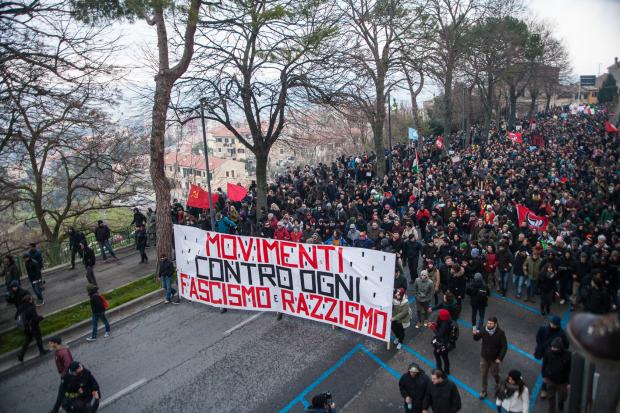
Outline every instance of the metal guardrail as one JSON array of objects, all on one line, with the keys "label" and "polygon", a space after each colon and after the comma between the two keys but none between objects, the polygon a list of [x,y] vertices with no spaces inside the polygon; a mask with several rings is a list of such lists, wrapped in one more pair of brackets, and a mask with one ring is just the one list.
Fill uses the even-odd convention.
[{"label": "metal guardrail", "polygon": [[[49,244],[40,249],[43,256],[44,264],[44,268],[51,268],[60,265],[70,263],[71,255],[71,250],[68,243],[70,242],[66,241],[59,244]],[[110,241],[114,250],[115,249],[135,244],[135,238],[133,234],[136,228],[132,227],[127,227],[111,234]],[[97,256],[99,252],[99,246],[92,232],[85,235],[86,241],[89,247],[93,249]],[[18,254],[15,258],[16,263],[20,269],[23,277],[26,273],[23,261],[22,254]]]}]

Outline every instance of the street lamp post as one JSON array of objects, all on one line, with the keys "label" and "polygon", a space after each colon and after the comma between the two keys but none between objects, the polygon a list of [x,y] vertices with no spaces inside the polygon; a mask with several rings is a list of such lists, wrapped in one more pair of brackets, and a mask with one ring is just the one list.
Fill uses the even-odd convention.
[{"label": "street lamp post", "polygon": [[200,99],[201,116],[202,128],[203,142],[203,146],[206,168],[207,182],[207,186],[209,197],[209,209],[211,226],[211,230],[214,231],[216,230],[215,225],[215,216],[214,205],[212,205],[212,198],[210,170],[209,165],[208,148],[206,130],[204,111],[205,98]]}]

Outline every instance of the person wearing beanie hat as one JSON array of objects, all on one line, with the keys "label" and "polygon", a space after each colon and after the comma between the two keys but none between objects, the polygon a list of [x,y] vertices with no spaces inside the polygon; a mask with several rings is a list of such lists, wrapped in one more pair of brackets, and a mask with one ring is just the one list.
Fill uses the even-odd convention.
[{"label": "person wearing beanie hat", "polygon": [[428,326],[428,313],[430,310],[430,302],[435,292],[433,281],[429,278],[427,270],[422,270],[419,277],[414,280],[413,287],[413,295],[415,298],[417,317],[416,328],[420,328],[422,322],[425,327]]},{"label": "person wearing beanie hat", "polygon": [[551,342],[550,347],[544,352],[542,367],[542,372],[543,382],[545,382],[549,405],[548,413],[556,413],[556,398],[560,410],[563,410],[564,404],[567,396],[568,386],[570,381],[571,359],[571,353],[565,349],[561,337],[555,337]]},{"label": "person wearing beanie hat", "polygon": [[529,391],[524,382],[520,371],[516,370],[510,370],[507,377],[498,387],[496,394],[496,404],[498,412],[500,413],[504,411],[513,413],[529,413]]},{"label": "person wearing beanie hat", "polygon": [[480,368],[482,379],[482,388],[479,397],[480,401],[487,397],[488,380],[488,375],[490,372],[495,381],[496,388],[500,383],[499,368],[506,354],[507,350],[507,341],[505,333],[499,326],[496,317],[490,317],[487,321],[485,328],[481,331],[475,331],[472,338],[476,341],[482,341],[481,350],[481,355]]},{"label": "person wearing beanie hat", "polygon": [[451,318],[449,311],[445,309],[441,309],[438,313],[438,317],[437,322],[432,324],[431,327],[435,335],[432,341],[437,368],[443,371],[446,375],[450,375],[450,364],[448,354],[455,347],[458,336],[458,325]]},{"label": "person wearing beanie hat", "polygon": [[[553,315],[549,317],[549,323],[546,325],[539,328],[536,337],[536,345],[534,353],[535,358],[541,360],[555,338],[560,338],[561,341],[565,349],[568,349],[569,345],[568,339],[561,325],[561,319],[557,316]],[[543,387],[541,391],[541,398],[545,399],[547,395],[546,385],[543,381]]]},{"label": "person wearing beanie hat", "polygon": [[94,412],[98,409],[101,396],[99,386],[96,380],[90,371],[77,361],[73,361],[69,366],[68,371],[61,383],[62,399],[62,406],[65,411],[70,412]]},{"label": "person wearing beanie hat", "polygon": [[423,403],[431,383],[429,378],[417,363],[411,363],[408,368],[407,372],[402,375],[399,381],[399,390],[404,400],[405,410],[406,413],[422,413]]},{"label": "person wearing beanie hat", "polygon": [[73,357],[68,347],[63,345],[61,337],[55,336],[48,339],[48,347],[55,351],[55,363],[61,380],[56,401],[50,413],[57,413],[59,410],[62,402],[63,392],[62,393],[63,378],[68,374],[71,364],[74,363]]},{"label": "person wearing beanie hat", "polygon": [[482,325],[484,321],[486,308],[488,305],[488,298],[490,295],[490,290],[484,281],[482,274],[478,272],[474,274],[473,282],[467,287],[466,292],[470,297],[472,328],[474,333],[482,329]]}]

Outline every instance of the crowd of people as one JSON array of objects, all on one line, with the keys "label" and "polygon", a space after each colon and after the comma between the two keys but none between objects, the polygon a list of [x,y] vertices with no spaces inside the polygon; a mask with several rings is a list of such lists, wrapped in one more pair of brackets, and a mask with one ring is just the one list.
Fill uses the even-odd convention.
[{"label": "crowd of people", "polygon": [[[250,186],[248,196],[240,202],[231,202],[220,189],[214,231],[316,244],[320,243],[380,250],[396,254],[392,329],[397,349],[402,347],[408,325],[431,328],[438,375],[433,372],[431,382],[446,380],[450,372],[449,354],[458,338],[458,320],[464,300],[472,306],[473,339],[482,341],[480,399],[487,397],[487,373],[493,377],[498,408],[513,412],[528,412],[529,393],[519,371],[513,369],[503,381],[498,370],[506,351],[506,337],[495,316],[484,318],[491,293],[526,302],[538,302],[541,315],[547,318],[537,336],[537,358],[541,359],[544,384],[541,396],[549,399],[549,411],[564,407],[570,364],[568,342],[558,317],[550,313],[553,302],[577,312],[604,315],[617,311],[620,259],[620,227],[618,223],[620,203],[620,179],[618,175],[618,135],[605,132],[604,123],[608,114],[603,110],[595,114],[573,113],[566,107],[541,113],[519,125],[523,132],[523,144],[508,139],[504,125],[476,137],[471,145],[458,141],[447,154],[432,141],[396,145],[387,155],[388,174],[378,180],[374,155],[342,156],[330,164],[291,168],[268,186],[267,208],[257,212],[255,204],[256,187]],[[208,212],[183,208],[176,200],[171,209],[173,222],[211,230]],[[518,217],[517,204],[549,222],[543,231]],[[596,319],[611,326],[607,340],[618,342],[618,316]],[[451,399],[452,407],[435,408],[435,412],[456,411],[457,399],[440,397],[442,404]],[[425,398],[406,412],[423,411],[433,402]],[[409,310],[408,293],[415,299],[415,312]],[[419,396],[403,394],[407,405]],[[416,150],[420,162],[416,171]]]},{"label": "crowd of people", "polygon": [[[315,244],[319,243],[374,249],[396,254],[392,329],[398,350],[404,344],[407,327],[430,328],[434,333],[433,350],[437,366],[428,378],[419,365],[412,364],[399,382],[406,412],[457,412],[460,408],[458,389],[450,380],[450,354],[459,337],[458,323],[463,302],[471,304],[473,339],[481,342],[481,399],[488,397],[488,373],[496,384],[493,396],[499,411],[529,412],[529,390],[519,371],[511,370],[503,380],[498,369],[506,353],[507,341],[496,315],[484,318],[491,293],[524,301],[538,301],[543,326],[535,337],[545,385],[541,396],[549,398],[549,412],[564,406],[571,363],[568,342],[559,318],[551,313],[551,303],[598,316],[571,333],[578,340],[592,323],[603,323],[599,344],[586,343],[591,353],[602,352],[599,347],[618,342],[618,300],[620,257],[620,178],[618,174],[619,136],[605,132],[606,111],[572,114],[567,106],[539,114],[519,125],[524,131],[521,145],[507,138],[505,124],[473,139],[473,144],[455,140],[447,153],[432,140],[400,144],[387,151],[387,174],[380,180],[376,173],[376,158],[372,153],[338,157],[333,163],[292,167],[269,184],[266,209],[256,211],[256,186],[252,184],[245,199],[233,203],[220,188],[214,229],[208,211],[185,207],[175,199],[170,211],[173,222],[217,231]],[[147,262],[146,245],[156,242],[154,212],[150,209],[146,217],[136,208],[133,223],[136,227],[136,246],[143,262]],[[172,264],[166,255],[161,257],[160,272],[167,302],[173,301]],[[517,205],[522,205],[549,222],[544,230],[535,230],[527,220],[518,220]],[[108,242],[109,232],[101,231],[100,252],[115,256]],[[24,300],[9,291],[9,298],[19,307]],[[618,345],[604,357],[618,358]],[[409,294],[414,298],[415,311],[410,311]],[[100,317],[93,315],[93,332]],[[96,288],[94,275],[88,281]],[[84,255],[83,247],[75,251]]]}]

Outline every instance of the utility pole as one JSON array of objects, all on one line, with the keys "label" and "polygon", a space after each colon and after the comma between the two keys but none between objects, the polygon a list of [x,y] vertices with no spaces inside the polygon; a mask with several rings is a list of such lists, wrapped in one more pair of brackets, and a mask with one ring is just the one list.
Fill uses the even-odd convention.
[{"label": "utility pole", "polygon": [[201,115],[202,128],[203,142],[203,146],[206,168],[207,182],[207,186],[209,198],[209,209],[211,226],[211,230],[215,232],[215,213],[214,206],[212,203],[211,180],[209,164],[208,149],[206,130],[204,111],[205,98],[200,99]]}]

